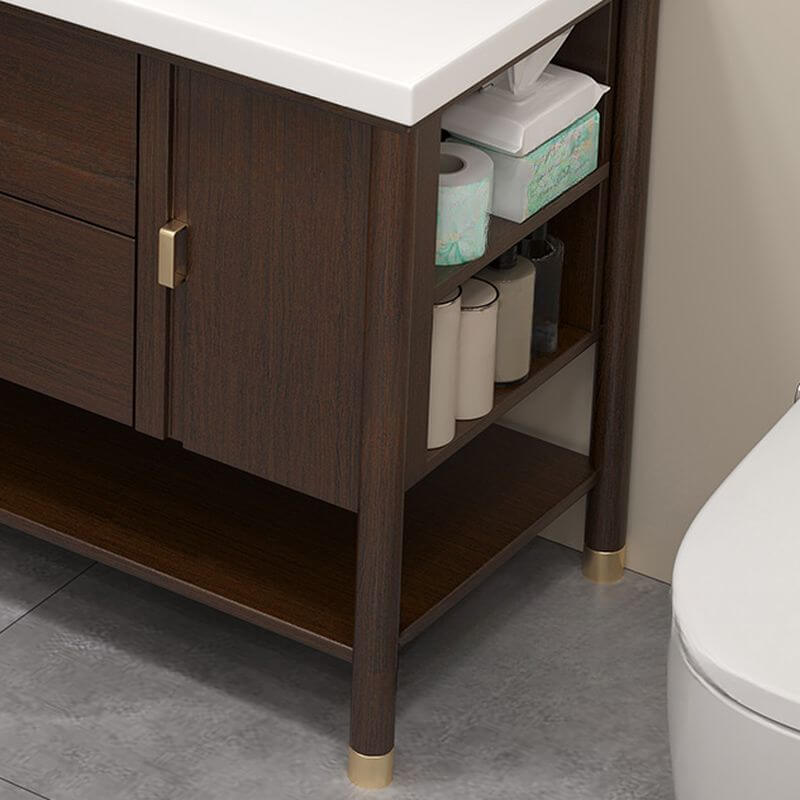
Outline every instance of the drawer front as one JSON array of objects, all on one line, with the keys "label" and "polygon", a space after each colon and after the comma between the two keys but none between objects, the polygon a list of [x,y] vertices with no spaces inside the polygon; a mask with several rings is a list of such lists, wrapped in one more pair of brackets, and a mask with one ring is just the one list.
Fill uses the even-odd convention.
[{"label": "drawer front", "polygon": [[133,405],[133,340],[134,242],[127,238],[0,195],[0,377],[130,425]]},{"label": "drawer front", "polygon": [[67,25],[0,9],[0,191],[132,236],[135,228],[135,204],[137,67],[135,54]]}]

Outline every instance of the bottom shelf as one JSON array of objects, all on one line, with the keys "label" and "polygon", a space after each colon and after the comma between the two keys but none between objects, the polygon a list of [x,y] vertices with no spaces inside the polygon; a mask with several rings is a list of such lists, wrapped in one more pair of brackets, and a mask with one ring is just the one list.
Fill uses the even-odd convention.
[{"label": "bottom shelf", "polygon": [[[183,450],[178,444],[155,441],[123,426],[0,381],[0,521],[347,660],[352,654],[355,574],[356,515]],[[412,639],[592,487],[595,478],[587,457],[494,425],[407,492],[401,619],[401,642]]]}]

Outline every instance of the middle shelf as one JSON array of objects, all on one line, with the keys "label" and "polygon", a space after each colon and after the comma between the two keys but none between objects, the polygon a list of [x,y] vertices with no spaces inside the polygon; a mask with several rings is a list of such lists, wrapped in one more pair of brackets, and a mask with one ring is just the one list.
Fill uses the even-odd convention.
[{"label": "middle shelf", "polygon": [[484,416],[476,419],[457,421],[455,438],[445,446],[427,451],[426,458],[421,471],[411,478],[411,485],[445,462],[456,452],[492,425],[515,406],[599,340],[600,331],[591,332],[563,323],[559,328],[558,348],[554,353],[537,357],[532,360],[530,373],[525,379],[517,383],[508,385],[495,384],[493,409]]},{"label": "middle shelf", "polygon": [[546,224],[556,216],[601,184],[609,177],[609,163],[604,163],[592,173],[522,223],[517,223],[498,217],[492,216],[490,222],[489,239],[486,251],[483,256],[467,263],[455,266],[436,266],[434,272],[434,301],[441,300],[503,253],[537,229]]}]

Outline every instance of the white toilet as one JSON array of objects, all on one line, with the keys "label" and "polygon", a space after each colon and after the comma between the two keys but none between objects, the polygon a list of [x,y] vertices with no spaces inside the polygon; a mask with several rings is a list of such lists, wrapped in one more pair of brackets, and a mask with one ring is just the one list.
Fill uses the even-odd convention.
[{"label": "white toilet", "polygon": [[800,406],[796,404],[723,483],[696,518],[682,544],[673,575],[673,625],[668,668],[669,722],[676,800],[800,800]]}]

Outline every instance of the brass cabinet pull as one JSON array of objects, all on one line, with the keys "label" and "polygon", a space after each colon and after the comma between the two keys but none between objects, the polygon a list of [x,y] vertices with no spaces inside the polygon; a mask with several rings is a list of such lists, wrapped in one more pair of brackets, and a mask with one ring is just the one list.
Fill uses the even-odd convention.
[{"label": "brass cabinet pull", "polygon": [[174,290],[187,278],[187,250],[188,228],[186,223],[176,220],[172,220],[163,226],[159,232],[158,263],[158,284]]}]

